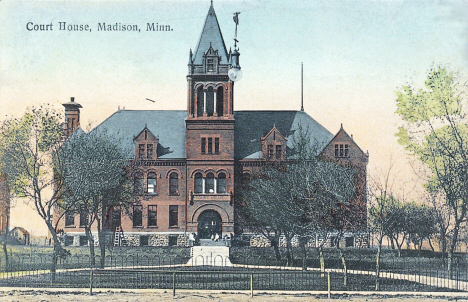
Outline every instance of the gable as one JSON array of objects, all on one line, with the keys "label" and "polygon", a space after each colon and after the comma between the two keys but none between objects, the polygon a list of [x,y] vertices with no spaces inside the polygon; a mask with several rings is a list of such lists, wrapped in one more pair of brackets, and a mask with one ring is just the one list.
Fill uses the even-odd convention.
[{"label": "gable", "polygon": [[367,162],[368,158],[368,154],[363,152],[361,148],[357,145],[353,138],[341,127],[341,128],[338,132],[322,151],[321,155],[327,158],[334,159],[342,161],[356,161]]}]

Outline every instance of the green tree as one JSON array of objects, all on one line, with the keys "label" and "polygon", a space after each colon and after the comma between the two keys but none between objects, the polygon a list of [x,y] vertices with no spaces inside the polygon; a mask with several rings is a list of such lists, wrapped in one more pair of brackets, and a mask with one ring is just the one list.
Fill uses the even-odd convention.
[{"label": "green tree", "polygon": [[432,250],[434,250],[430,242],[430,240],[437,231],[436,228],[436,214],[433,208],[426,205],[422,205],[414,203],[410,203],[406,205],[406,215],[409,227],[408,231],[408,235],[409,239],[414,245],[418,247],[419,252],[421,251],[424,240],[428,240],[428,241],[431,246]]},{"label": "green tree", "polygon": [[427,184],[427,188],[430,192],[443,191],[445,196],[445,201],[452,211],[454,223],[453,232],[449,248],[448,267],[449,274],[452,269],[452,260],[454,251],[458,242],[460,229],[467,216],[468,202],[468,131],[463,96],[461,92],[462,87],[458,82],[455,74],[444,67],[435,67],[428,71],[424,89],[417,89],[408,85],[402,86],[401,90],[396,92],[397,96],[397,113],[402,117],[404,124],[397,132],[398,142],[428,167],[431,173],[431,177]]},{"label": "green tree", "polygon": [[98,240],[101,251],[100,268],[104,268],[106,239],[105,235],[108,223],[107,213],[112,209],[124,210],[133,202],[132,194],[133,188],[130,184],[130,178],[127,173],[130,166],[125,154],[111,138],[103,131],[86,134],[82,132],[76,132],[66,143],[62,151],[64,162],[63,176],[65,183],[65,192],[63,201],[60,205],[66,210],[76,212],[86,216],[87,220],[84,228],[89,242],[91,267],[95,267],[95,241],[92,231],[93,226],[97,227]]},{"label": "green tree", "polygon": [[52,237],[54,245],[54,252],[51,270],[52,280],[54,280],[57,257],[65,257],[68,253],[61,245],[53,219],[54,209],[60,200],[63,186],[63,180],[61,173],[63,166],[63,162],[60,152],[63,142],[61,116],[54,110],[45,105],[38,108],[30,108],[21,118],[11,118],[3,121],[0,127],[0,170],[6,174],[9,189],[13,196],[23,198],[33,202],[36,210],[45,223]]}]

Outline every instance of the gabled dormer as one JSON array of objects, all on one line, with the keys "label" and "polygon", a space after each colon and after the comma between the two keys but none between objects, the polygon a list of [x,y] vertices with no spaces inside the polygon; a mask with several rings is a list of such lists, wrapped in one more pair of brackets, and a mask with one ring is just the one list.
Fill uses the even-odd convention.
[{"label": "gabled dormer", "polygon": [[355,165],[360,163],[366,165],[368,161],[368,153],[364,153],[360,147],[354,142],[353,136],[348,134],[341,125],[340,129],[334,137],[323,150],[321,154],[322,157],[344,163],[348,162]]},{"label": "gabled dormer", "polygon": [[262,152],[262,158],[266,160],[285,160],[286,150],[286,139],[276,127],[274,126],[265,136],[261,138]]},{"label": "gabled dormer", "polygon": [[210,42],[210,46],[208,50],[204,55],[204,63],[205,73],[208,74],[216,74],[219,72],[218,69],[220,58],[218,54],[218,50],[214,50]]},{"label": "gabled dormer", "polygon": [[156,136],[145,126],[143,130],[134,138],[135,150],[135,159],[146,160],[153,160],[157,159],[157,149],[159,141],[159,138]]}]

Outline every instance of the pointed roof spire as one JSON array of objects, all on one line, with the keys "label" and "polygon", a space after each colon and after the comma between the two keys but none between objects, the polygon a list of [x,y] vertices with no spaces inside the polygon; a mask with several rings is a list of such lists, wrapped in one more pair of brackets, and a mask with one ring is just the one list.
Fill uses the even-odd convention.
[{"label": "pointed roof spire", "polygon": [[213,2],[211,0],[211,5],[208,12],[197,46],[194,53],[193,62],[196,65],[203,65],[203,56],[208,50],[211,46],[213,49],[218,51],[218,54],[221,58],[220,64],[229,64],[228,56],[225,44],[213,6]]}]

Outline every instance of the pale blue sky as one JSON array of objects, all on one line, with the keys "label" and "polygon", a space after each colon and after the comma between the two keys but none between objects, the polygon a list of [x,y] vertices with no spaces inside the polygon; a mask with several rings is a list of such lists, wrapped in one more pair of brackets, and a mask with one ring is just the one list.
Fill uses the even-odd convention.
[{"label": "pale blue sky", "polygon": [[[363,149],[370,152],[369,173],[386,166],[392,153],[401,157],[402,151],[394,136],[399,120],[395,115],[395,90],[406,82],[421,84],[428,69],[434,64],[443,64],[468,75],[467,35],[468,1],[255,1],[215,1],[214,5],[227,48],[233,46],[234,24],[232,14],[237,11],[241,12],[238,33],[243,79],[235,85],[235,110],[296,110],[300,108],[300,62],[304,62],[304,90],[305,110],[333,133],[337,132],[341,123]],[[186,109],[186,76],[189,50],[195,48],[210,4],[210,0],[196,1],[33,1],[1,0],[0,5],[1,83],[0,92],[0,117],[21,114],[27,106],[48,102],[58,107],[72,96],[82,105],[82,124],[90,121],[95,125],[123,106],[129,109]],[[143,29],[140,33],[97,31],[97,22],[137,24]],[[56,23],[60,21],[91,25],[92,32],[73,32],[59,31]],[[26,30],[26,22],[54,24],[54,31],[32,32]],[[169,24],[174,30],[170,32],[145,32],[146,22]],[[157,101],[151,104],[146,97]],[[407,163],[401,158],[401,166]]]}]

